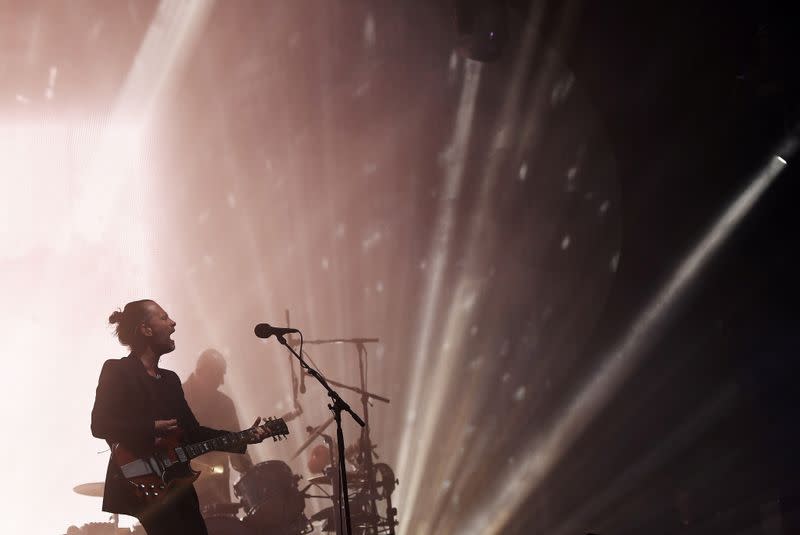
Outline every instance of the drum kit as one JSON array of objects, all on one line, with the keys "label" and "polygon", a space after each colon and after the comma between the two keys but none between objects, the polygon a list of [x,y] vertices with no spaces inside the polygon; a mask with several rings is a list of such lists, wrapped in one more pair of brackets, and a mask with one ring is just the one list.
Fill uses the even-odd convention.
[{"label": "drum kit", "polygon": [[[309,517],[305,516],[306,498],[331,498],[332,488],[337,485],[336,471],[330,465],[324,469],[322,474],[306,479],[307,485],[302,491],[297,487],[302,477],[293,473],[288,464],[279,460],[270,460],[255,465],[243,474],[233,487],[235,496],[240,501],[203,506],[202,512],[210,535],[302,535],[314,532],[317,522],[321,532],[336,532],[338,524],[334,506],[326,507]],[[379,463],[374,465],[375,472],[376,494],[368,493],[368,476],[363,470],[348,470],[348,480],[353,491],[350,495],[350,504],[352,512],[353,534],[393,534],[396,521],[391,522],[386,518],[372,512],[372,498],[388,501],[396,483],[393,472],[386,464]],[[117,515],[112,515],[112,522],[91,522],[80,527],[72,526],[67,530],[67,535],[145,535],[144,529],[138,524],[131,528],[120,528]],[[74,492],[85,496],[102,497],[104,485],[101,481],[74,486]],[[323,495],[310,495],[305,492],[313,486],[322,490]],[[395,513],[389,503],[388,509],[393,518]]]},{"label": "drum kit", "polygon": [[[321,438],[326,442],[313,448],[307,465],[309,470],[316,475],[305,479],[306,488],[298,489],[302,476],[294,474],[288,464],[279,460],[271,460],[259,463],[247,470],[233,486],[234,494],[239,501],[202,506],[202,512],[210,535],[302,535],[314,532],[316,526],[322,533],[344,533],[340,526],[337,501],[338,471],[331,461],[332,438],[323,433],[329,423],[312,429],[310,438],[294,453],[295,458],[317,438]],[[352,444],[347,450],[347,457],[350,464],[347,473],[353,535],[394,535],[396,510],[391,504],[391,496],[397,483],[393,470],[386,463],[365,463],[364,448]],[[118,516],[113,514],[111,522],[96,522],[85,524],[81,527],[71,526],[66,535],[145,535],[143,528],[139,524],[130,529],[119,527]],[[85,496],[102,497],[104,485],[101,481],[74,486],[74,492]],[[305,514],[307,498],[328,498],[334,503],[308,517]],[[201,474],[212,472],[214,467],[205,467],[199,462]],[[306,492],[314,486],[322,493],[313,495]],[[378,508],[377,502],[385,502],[385,506]],[[367,448],[375,455],[374,447]]]},{"label": "drum kit", "polygon": [[[294,453],[292,459],[296,458],[316,441],[323,440],[311,449],[307,467],[314,476],[306,479],[306,487],[298,489],[302,476],[294,474],[288,464],[277,459],[261,462],[248,469],[232,487],[238,502],[207,505],[201,509],[210,535],[303,535],[316,531],[348,535],[343,521],[345,509],[336,442],[324,432],[335,420],[331,417],[320,425],[307,427],[308,437]],[[345,449],[347,494],[352,529],[349,535],[395,535],[397,509],[392,504],[391,498],[398,481],[389,465],[377,462],[376,446],[371,441],[368,408],[372,400],[389,403],[389,399],[366,391],[366,350],[364,344],[378,339],[335,339],[304,342],[305,344],[352,343],[357,346],[361,379],[360,388],[326,379],[328,383],[360,394],[365,422],[358,441]],[[79,528],[71,525],[66,535],[145,535],[143,528],[139,524],[130,529],[120,528],[117,515],[113,515],[111,522],[86,524]],[[88,496],[103,497],[103,483],[84,483],[73,488],[76,493]],[[304,514],[308,498],[322,498],[333,503],[308,517]],[[292,364],[292,379],[297,416],[302,411],[297,403],[297,378]],[[315,495],[307,493],[313,486],[323,494]],[[202,467],[201,473],[213,471],[213,467]]]}]

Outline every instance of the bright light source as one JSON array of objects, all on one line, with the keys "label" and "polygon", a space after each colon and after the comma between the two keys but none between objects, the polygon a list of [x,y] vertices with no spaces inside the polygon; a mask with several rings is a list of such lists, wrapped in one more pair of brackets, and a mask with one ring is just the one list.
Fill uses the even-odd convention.
[{"label": "bright light source", "polygon": [[[4,277],[0,278],[0,295],[13,305],[0,314],[0,322],[4,327],[4,352],[27,357],[6,359],[4,372],[14,379],[0,397],[2,422],[21,436],[41,435],[42,420],[29,415],[45,415],[49,435],[59,438],[59,452],[71,460],[55,471],[41,468],[40,460],[51,454],[49,441],[8,441],[3,453],[16,461],[4,474],[4,487],[0,491],[0,501],[7,506],[0,518],[0,532],[24,531],[28,533],[60,533],[72,522],[106,521],[99,499],[80,496],[71,490],[79,484],[103,480],[108,459],[106,444],[90,436],[89,417],[101,361],[122,351],[103,322],[113,309],[152,290],[147,271],[156,267],[147,246],[153,235],[149,224],[160,204],[151,199],[149,169],[141,141],[153,115],[192,46],[213,5],[210,1],[190,3],[163,0],[140,47],[110,115],[62,124],[49,121],[43,115],[36,123],[16,124],[6,118],[0,130],[0,251]],[[39,494],[45,479],[50,496],[47,514],[43,516],[29,497]],[[36,102],[17,94],[17,101],[33,108]],[[55,81],[55,71],[51,71],[51,86]]]}]

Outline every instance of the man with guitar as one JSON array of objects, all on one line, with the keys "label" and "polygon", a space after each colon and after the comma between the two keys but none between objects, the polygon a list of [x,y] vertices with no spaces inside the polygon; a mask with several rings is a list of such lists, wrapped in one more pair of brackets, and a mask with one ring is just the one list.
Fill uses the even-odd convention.
[{"label": "man with guitar", "polygon": [[[121,359],[112,359],[105,362],[101,372],[91,417],[92,435],[107,440],[112,452],[108,467],[104,490],[103,511],[136,516],[149,535],[208,535],[192,483],[198,476],[189,466],[188,460],[213,449],[244,454],[247,444],[259,443],[268,437],[287,433],[284,422],[271,420],[259,427],[259,417],[251,429],[235,433],[200,426],[185,400],[180,380],[175,372],[158,367],[160,357],[175,350],[175,343],[171,338],[177,323],[153,300],[142,300],[128,303],[123,310],[112,313],[108,321],[116,326],[116,335],[121,343],[130,348],[130,355]],[[280,424],[276,430],[272,424]]]}]

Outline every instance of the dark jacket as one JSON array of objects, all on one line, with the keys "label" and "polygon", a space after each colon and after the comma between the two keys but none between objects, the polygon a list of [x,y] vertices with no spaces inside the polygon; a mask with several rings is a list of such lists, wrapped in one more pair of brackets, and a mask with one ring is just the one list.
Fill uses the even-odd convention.
[{"label": "dark jacket", "polygon": [[[139,455],[146,456],[152,452],[155,437],[154,420],[176,418],[188,442],[194,442],[208,439],[228,432],[200,426],[185,400],[180,380],[171,370],[159,369],[160,378],[156,379],[147,374],[144,366],[138,358],[130,355],[124,358],[108,360],[104,363],[100,376],[91,417],[91,431],[95,437],[105,439],[109,444],[120,443]],[[132,487],[124,478],[118,466],[110,459],[107,471],[102,509],[108,512],[138,516],[142,511],[141,505],[132,492]],[[245,445],[236,450],[240,453],[246,449]]]}]

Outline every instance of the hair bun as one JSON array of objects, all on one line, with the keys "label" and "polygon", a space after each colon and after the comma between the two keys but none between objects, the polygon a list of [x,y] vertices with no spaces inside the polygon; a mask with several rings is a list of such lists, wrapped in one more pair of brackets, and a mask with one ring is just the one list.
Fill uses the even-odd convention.
[{"label": "hair bun", "polygon": [[123,318],[123,314],[121,311],[117,310],[112,313],[109,317],[109,323],[112,324],[116,324],[121,323]]}]

